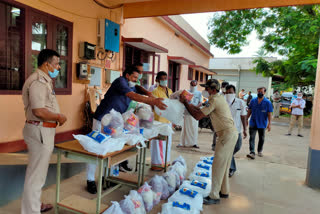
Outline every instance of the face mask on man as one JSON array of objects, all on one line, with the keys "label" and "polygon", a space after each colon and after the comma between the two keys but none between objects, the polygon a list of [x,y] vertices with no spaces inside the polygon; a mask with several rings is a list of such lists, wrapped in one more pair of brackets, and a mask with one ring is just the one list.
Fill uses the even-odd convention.
[{"label": "face mask on man", "polygon": [[259,97],[257,98],[261,98],[265,95],[261,92],[259,92],[257,96]]},{"label": "face mask on man", "polygon": [[204,90],[203,92],[202,90],[202,96],[206,98],[209,98],[210,95],[209,95],[208,91]]},{"label": "face mask on man", "polygon": [[223,88],[221,89],[223,93],[226,93],[226,88]]},{"label": "face mask on man", "polygon": [[[48,68],[48,73],[51,78],[56,78],[59,74],[59,70],[58,70],[54,68],[54,70],[52,73]],[[51,64],[49,65],[52,67],[53,67]]]},{"label": "face mask on man", "polygon": [[139,80],[142,79],[143,75],[144,74],[139,74],[138,80],[139,78]]},{"label": "face mask on man", "polygon": [[166,87],[167,85],[167,80],[161,80],[160,82],[160,86]]},{"label": "face mask on man", "polygon": [[137,82],[128,81],[129,86],[130,88],[135,87],[136,83]]},{"label": "face mask on man", "polygon": [[190,90],[191,92],[195,92],[197,88],[197,86],[190,86]]},{"label": "face mask on man", "polygon": [[226,100],[229,105],[233,102],[235,98],[235,94],[226,94],[225,96]]},{"label": "face mask on man", "polygon": [[298,99],[302,99],[302,95],[300,96],[298,95],[297,97]]}]

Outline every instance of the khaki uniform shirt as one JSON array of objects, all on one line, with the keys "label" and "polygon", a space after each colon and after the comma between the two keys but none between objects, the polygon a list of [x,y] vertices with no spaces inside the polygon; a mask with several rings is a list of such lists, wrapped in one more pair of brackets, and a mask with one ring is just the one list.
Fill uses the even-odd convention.
[{"label": "khaki uniform shirt", "polygon": [[[32,109],[45,108],[54,113],[60,113],[59,105],[58,105],[55,94],[53,89],[52,80],[48,75],[39,69],[32,73],[25,82],[23,87],[22,94],[24,105],[26,120],[43,121],[32,113]],[[54,121],[45,121],[48,122],[56,122]]]},{"label": "khaki uniform shirt", "polygon": [[[163,87],[158,86],[155,90],[152,91],[153,96],[157,97],[158,98],[169,98],[172,93],[173,93],[171,89],[167,87],[167,90],[162,88]],[[154,112],[154,119],[157,121],[164,123],[170,123],[170,121],[163,117],[161,117]]]},{"label": "khaki uniform shirt", "polygon": [[214,129],[217,133],[228,129],[232,129],[236,130],[234,123],[229,106],[223,96],[219,94],[215,94],[210,96],[209,99],[207,106],[201,109],[201,110],[205,116],[209,115]]}]

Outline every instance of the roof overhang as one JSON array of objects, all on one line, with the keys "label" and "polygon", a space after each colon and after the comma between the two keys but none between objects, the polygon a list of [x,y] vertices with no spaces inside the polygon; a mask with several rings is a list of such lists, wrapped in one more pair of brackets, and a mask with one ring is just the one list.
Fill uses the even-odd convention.
[{"label": "roof overhang", "polygon": [[148,52],[161,53],[168,53],[168,49],[165,48],[150,41],[144,38],[128,38],[122,37],[122,41],[125,43],[130,45]]},{"label": "roof overhang", "polygon": [[212,71],[209,69],[203,66],[199,65],[189,65],[189,67],[194,69],[195,70],[199,70],[197,71],[203,72],[210,75],[217,75],[217,73]]},{"label": "roof overhang", "polygon": [[184,57],[178,56],[168,56],[168,58],[167,56],[168,60],[184,65],[194,65],[196,64],[192,61]]}]

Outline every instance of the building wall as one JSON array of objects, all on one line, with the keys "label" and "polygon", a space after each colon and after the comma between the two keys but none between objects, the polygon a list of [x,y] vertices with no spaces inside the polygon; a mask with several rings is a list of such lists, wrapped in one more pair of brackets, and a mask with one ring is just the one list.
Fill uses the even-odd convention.
[{"label": "building wall", "polygon": [[[97,43],[97,22],[98,18],[107,18],[119,23],[121,16],[120,10],[115,10],[111,11],[103,8],[95,4],[94,1],[81,0],[77,0],[77,2],[60,0],[50,1],[29,0],[27,1],[19,0],[17,1],[34,8],[61,18],[73,23],[73,51],[72,74],[72,95],[57,95],[57,99],[62,113],[65,114],[68,120],[62,127],[57,127],[57,133],[60,133],[78,129],[82,127],[83,121],[83,112],[85,97],[85,85],[80,83],[76,78],[76,63],[80,61],[78,57],[78,48],[79,42],[84,41],[95,44]],[[22,132],[25,123],[24,108],[21,95],[0,95],[0,104],[1,108],[0,115],[1,120],[0,125],[0,144],[23,139]],[[110,66],[114,69],[119,69],[120,65],[120,61],[117,61]],[[100,67],[105,64],[98,61],[89,61]],[[116,58],[119,59],[118,53]]]},{"label": "building wall", "polygon": [[[179,56],[184,57],[194,62],[198,65],[201,65],[205,67],[209,67],[209,62],[210,56],[206,55],[196,47],[190,45],[190,42],[183,38],[175,35],[175,31],[166,24],[159,18],[155,17],[151,18],[146,18],[126,19],[122,29],[122,36],[127,37],[140,38],[144,38],[156,44],[168,49],[168,53],[160,53],[160,70],[168,72],[168,61],[167,56]],[[181,65],[180,89],[189,89],[188,70],[188,65]]]}]

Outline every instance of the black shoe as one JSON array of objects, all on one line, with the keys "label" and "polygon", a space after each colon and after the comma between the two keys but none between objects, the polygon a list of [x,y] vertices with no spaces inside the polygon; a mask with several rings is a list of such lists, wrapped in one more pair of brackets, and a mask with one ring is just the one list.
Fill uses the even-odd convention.
[{"label": "black shoe", "polygon": [[203,204],[207,205],[218,204],[220,203],[220,199],[213,199],[209,197],[211,196],[208,196],[203,199]]},{"label": "black shoe", "polygon": [[229,194],[223,194],[220,192],[219,191],[220,198],[229,198]]},{"label": "black shoe", "polygon": [[230,178],[234,175],[235,171],[234,170],[230,170],[229,172],[229,176]]},{"label": "black shoe", "polygon": [[197,149],[201,148],[199,147],[200,146],[194,145],[192,147]]},{"label": "black shoe", "polygon": [[97,189],[95,181],[88,181],[87,179],[87,191],[92,194],[96,194],[97,193]]},{"label": "black shoe", "polygon": [[305,137],[303,135],[299,134],[296,136],[301,137]]},{"label": "black shoe", "polygon": [[255,154],[251,153],[247,155],[247,157],[253,160],[255,159]]},{"label": "black shoe", "polygon": [[126,164],[121,165],[119,167],[119,171],[124,172],[131,172],[132,170],[133,169],[127,166],[129,165]]},{"label": "black shoe", "polygon": [[287,135],[286,133],[286,136],[290,136],[292,135],[288,133]]}]

